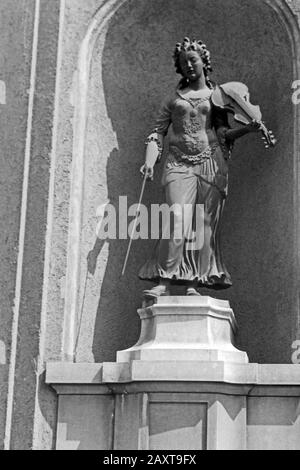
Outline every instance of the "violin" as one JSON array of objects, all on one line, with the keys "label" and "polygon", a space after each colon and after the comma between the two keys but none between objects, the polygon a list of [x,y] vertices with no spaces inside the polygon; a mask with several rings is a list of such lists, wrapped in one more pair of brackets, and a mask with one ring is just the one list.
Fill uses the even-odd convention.
[{"label": "violin", "polygon": [[240,82],[230,82],[217,86],[213,93],[211,98],[214,105],[234,114],[234,118],[236,121],[246,125],[250,123],[254,120],[258,121],[260,125],[260,130],[263,135],[263,140],[266,148],[274,147],[277,141],[271,130],[268,130],[262,120],[262,114],[259,106],[251,104],[249,100],[250,96],[248,88],[246,85]]}]

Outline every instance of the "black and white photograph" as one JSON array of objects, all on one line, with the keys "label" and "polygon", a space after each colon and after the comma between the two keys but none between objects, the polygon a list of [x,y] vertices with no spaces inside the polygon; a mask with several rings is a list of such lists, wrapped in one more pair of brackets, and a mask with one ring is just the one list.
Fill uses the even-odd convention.
[{"label": "black and white photograph", "polygon": [[96,450],[97,465],[119,465],[132,468],[142,465],[200,465],[203,451],[300,450],[300,0],[0,0],[0,450]]}]

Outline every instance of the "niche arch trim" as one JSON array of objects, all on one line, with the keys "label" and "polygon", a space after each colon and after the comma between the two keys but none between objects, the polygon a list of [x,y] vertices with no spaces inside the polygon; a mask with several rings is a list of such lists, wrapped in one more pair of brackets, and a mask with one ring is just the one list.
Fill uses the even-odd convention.
[{"label": "niche arch trim", "polygon": [[[69,221],[65,300],[63,326],[62,352],[63,360],[74,362],[75,349],[78,324],[78,298],[80,278],[80,249],[84,179],[84,161],[87,112],[87,98],[89,86],[89,80],[93,53],[97,40],[101,34],[105,33],[113,16],[128,0],[105,0],[95,13],[88,27],[84,38],[80,46],[76,71],[73,86],[73,103],[74,107],[73,140]],[[294,106],[293,126],[294,130],[294,179],[293,183],[294,209],[294,243],[296,282],[300,286],[300,196],[300,106]],[[300,79],[300,30],[296,15],[289,6],[288,0],[263,0],[263,2],[275,11],[286,30],[289,37],[293,63],[293,80]],[[298,308],[297,316],[300,329],[300,309]],[[290,92],[292,96],[292,88]]]}]

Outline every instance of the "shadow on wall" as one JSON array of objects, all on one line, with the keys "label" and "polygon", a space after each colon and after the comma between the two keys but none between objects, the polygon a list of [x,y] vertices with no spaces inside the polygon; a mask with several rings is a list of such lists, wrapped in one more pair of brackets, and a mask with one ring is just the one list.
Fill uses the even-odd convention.
[{"label": "shadow on wall", "polygon": [[[186,35],[204,40],[211,51],[214,72],[212,79],[220,83],[233,80],[245,82],[251,91],[251,102],[259,103],[264,112],[264,118],[280,140],[275,151],[267,153],[258,137],[249,136],[236,145],[230,169],[230,189],[223,222],[223,253],[235,286],[225,293],[203,292],[213,296],[229,299],[234,310],[240,327],[238,346],[247,351],[252,362],[290,362],[290,352],[295,315],[292,281],[294,275],[293,238],[293,144],[292,107],[290,97],[290,85],[293,79],[290,44],[285,29],[272,9],[259,0],[213,0],[190,1],[188,9],[185,0],[139,0],[128,0],[112,18],[106,37],[102,58],[102,76],[107,112],[117,139],[118,147],[111,152],[106,167],[108,198],[117,208],[119,195],[128,195],[128,205],[137,203],[141,184],[139,170],[144,158],[144,141],[152,126],[161,101],[176,85],[179,78],[173,69],[172,54],[175,44]],[[115,351],[132,346],[139,336],[139,322],[136,311],[141,302],[141,291],[150,284],[138,281],[137,270],[149,255],[154,241],[135,240],[125,277],[119,278],[129,240],[111,240],[105,273],[102,284],[97,292],[99,300],[94,332],[93,351],[94,359],[98,362],[115,360]],[[157,173],[155,182],[147,185],[144,200],[146,204],[163,202],[163,193],[160,184],[160,168]],[[104,244],[93,235],[89,241],[89,268],[91,277]]]}]

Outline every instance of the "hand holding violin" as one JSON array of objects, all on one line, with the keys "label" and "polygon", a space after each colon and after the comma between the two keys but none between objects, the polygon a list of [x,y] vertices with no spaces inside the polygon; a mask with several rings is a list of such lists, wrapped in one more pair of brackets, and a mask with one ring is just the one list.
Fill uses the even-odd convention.
[{"label": "hand holding violin", "polygon": [[253,120],[253,121],[246,125],[245,127],[249,133],[258,132],[259,132],[263,129],[262,128],[261,122],[257,121],[258,120]]},{"label": "hand holding violin", "polygon": [[226,137],[230,142],[248,133],[257,132],[261,132],[263,135],[263,140],[266,148],[274,147],[277,141],[272,131],[268,130],[262,120],[262,116],[259,106],[252,105],[249,100],[249,93],[248,88],[245,84],[238,82],[229,82],[219,86],[218,85],[212,95],[212,100],[215,105],[233,114],[236,121],[245,125],[242,129],[227,130]]},{"label": "hand holding violin", "polygon": [[249,133],[254,133],[261,132],[262,130],[262,124],[260,121],[254,120],[249,123],[244,125],[243,127],[231,129],[228,129],[226,133],[226,140],[232,142],[239,138],[244,136]]}]

